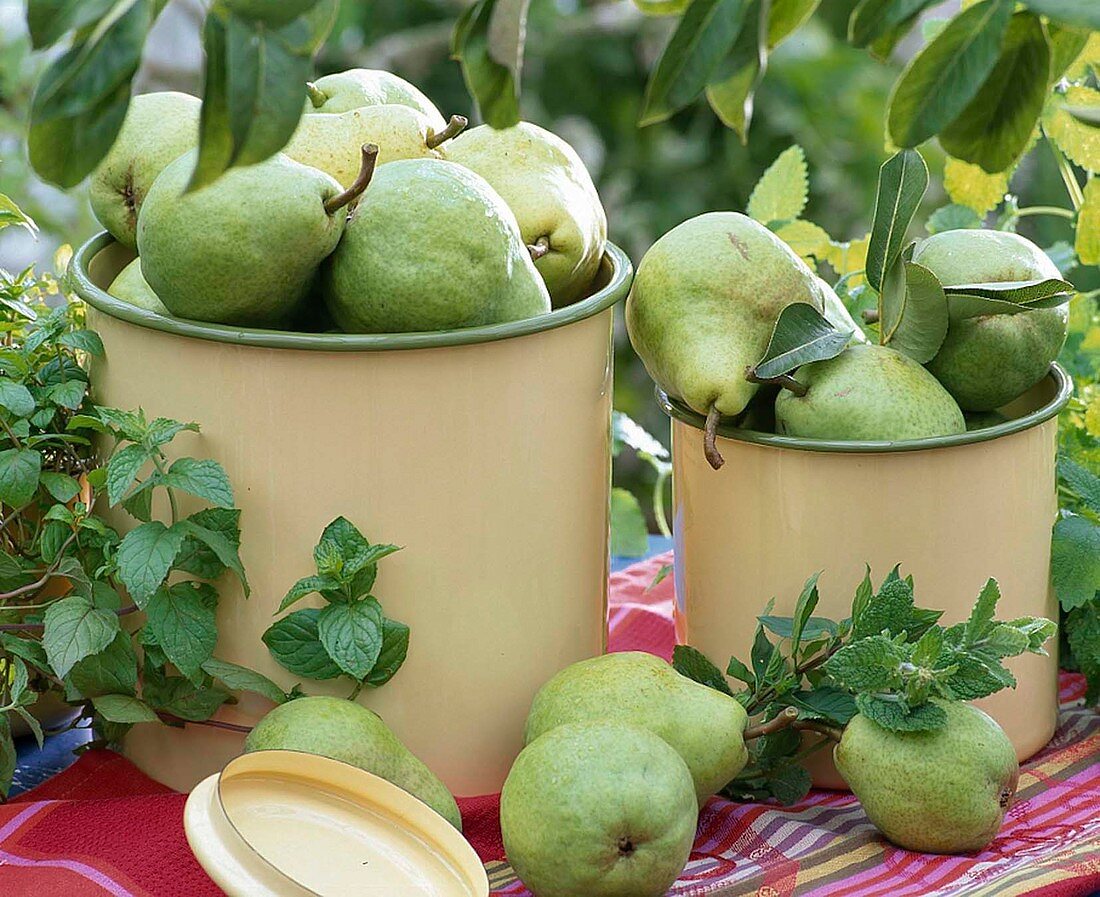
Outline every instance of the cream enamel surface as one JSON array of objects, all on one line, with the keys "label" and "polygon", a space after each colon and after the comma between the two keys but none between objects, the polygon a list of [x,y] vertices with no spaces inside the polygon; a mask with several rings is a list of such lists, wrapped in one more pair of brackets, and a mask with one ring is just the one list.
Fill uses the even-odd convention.
[{"label": "cream enamel surface", "polygon": [[[218,459],[228,470],[242,514],[242,556],[253,590],[248,600],[228,576],[220,584],[218,657],[254,667],[288,688],[300,679],[277,666],[261,640],[283,595],[297,579],[313,572],[312,548],[325,525],[340,514],[355,522],[371,540],[398,543],[404,549],[381,563],[375,592],[388,614],[412,627],[409,660],[391,683],[361,697],[458,796],[498,791],[522,743],[523,721],[537,688],[564,665],[602,652],[605,643],[611,384],[611,308],[550,331],[471,345],[397,351],[335,352],[266,348],[182,337],[121,321],[89,307],[89,322],[102,336],[108,356],[94,371],[97,402],[202,423],[202,434],[181,436],[179,452]],[[124,750],[145,772],[174,787],[187,790],[241,752],[241,736],[196,725],[182,730],[150,725],[133,729]],[[253,725],[272,705],[247,694],[239,704],[219,711],[220,719]],[[109,284],[126,259],[105,251],[89,267],[99,286]],[[310,693],[348,694],[349,682],[304,683]]]},{"label": "cream enamel surface", "polygon": [[[1049,581],[1050,531],[1057,510],[1054,473],[1056,418],[1029,429],[984,442],[912,452],[829,453],[780,448],[720,437],[717,444],[727,463],[716,472],[704,460],[701,431],[679,420],[672,420],[677,593],[688,618],[688,641],[723,667],[730,656],[749,657],[756,617],[773,596],[776,615],[789,615],[806,578],[821,570],[819,615],[839,619],[848,615],[853,593],[869,562],[876,586],[895,564],[914,575],[918,604],[945,610],[944,623],[965,619],[986,579],[997,578],[1003,595],[996,614],[1004,620],[1031,614],[1057,620],[1058,607]],[[1057,645],[1048,642],[1049,656],[1025,655],[1007,662],[1020,684],[976,703],[998,721],[1010,737],[1020,759],[1031,756],[1049,740],[1055,728],[1057,709]],[[817,784],[843,786],[829,762],[817,762]],[[1051,399],[1054,385],[1048,378],[1033,394],[1032,408]]]}]

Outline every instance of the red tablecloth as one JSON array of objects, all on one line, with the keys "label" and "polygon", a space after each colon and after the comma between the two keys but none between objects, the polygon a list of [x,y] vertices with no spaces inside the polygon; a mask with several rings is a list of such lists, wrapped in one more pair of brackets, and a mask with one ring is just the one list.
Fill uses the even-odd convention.
[{"label": "red tablecloth", "polygon": [[[993,845],[978,855],[959,857],[924,856],[895,848],[879,837],[850,794],[816,791],[792,808],[711,800],[703,811],[692,859],[670,896],[756,895],[760,897],[916,897],[926,895],[1081,897],[1100,888],[1100,716],[1080,706],[1084,688],[1080,677],[1064,673],[1061,684],[1062,711],[1058,731],[1050,746],[1023,767],[1017,801]],[[216,897],[221,893],[192,858],[182,830],[183,796],[151,780],[118,754],[97,751],[81,758],[74,766],[0,810],[0,896],[14,897]],[[612,576],[611,649],[641,648],[669,657],[674,641],[672,578],[649,590],[655,572],[671,558],[661,555]],[[519,897],[528,894],[504,862],[495,796],[460,801],[467,835],[487,865],[495,895]]]}]

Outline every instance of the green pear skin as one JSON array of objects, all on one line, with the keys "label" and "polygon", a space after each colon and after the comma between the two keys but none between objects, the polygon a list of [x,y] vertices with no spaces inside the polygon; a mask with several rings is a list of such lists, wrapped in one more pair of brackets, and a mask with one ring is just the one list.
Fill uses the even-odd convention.
[{"label": "green pear skin", "polygon": [[1013,746],[999,725],[984,712],[966,703],[935,701],[947,712],[948,722],[943,729],[927,732],[890,732],[858,713],[850,722],[834,752],[835,764],[875,826],[893,843],[910,850],[929,853],[969,853],[986,848],[997,834],[1015,793],[1019,771]]},{"label": "green pear skin", "polygon": [[461,818],[454,797],[428,767],[407,749],[376,713],[354,702],[334,697],[312,696],[293,700],[274,708],[258,722],[245,740],[245,752],[268,750],[298,751],[327,757],[362,769],[389,781],[421,800],[461,831]]},{"label": "green pear skin", "polygon": [[796,371],[793,377],[809,389],[804,397],[786,389],[781,390],[775,402],[776,432],[782,435],[822,440],[898,441],[957,434],[965,431],[965,419],[955,400],[925,368],[909,357],[893,349],[873,344],[859,344],[851,346],[835,358],[806,365]]},{"label": "green pear skin", "polygon": [[334,320],[346,333],[436,331],[521,320],[550,311],[550,297],[521,238],[514,214],[483,178],[452,162],[420,159],[395,161],[381,166],[350,217],[343,239],[324,267],[323,291]]},{"label": "green pear skin", "polygon": [[681,758],[666,742],[644,729],[612,722],[562,725],[533,742],[520,753],[502,789],[500,814],[503,842],[508,859],[519,878],[536,897],[662,897],[679,876],[689,858],[697,824],[698,812],[690,773]]},{"label": "green pear skin", "polygon": [[136,248],[136,232],[138,213],[155,179],[175,159],[197,146],[201,101],[196,97],[176,92],[156,92],[133,97],[119,134],[108,153],[92,174],[89,181],[89,199],[96,218],[118,242],[131,249]]},{"label": "green pear skin", "polygon": [[586,295],[598,270],[607,238],[607,217],[590,174],[575,149],[560,137],[531,123],[522,122],[514,127],[498,130],[485,124],[465,132],[447,145],[447,157],[481,175],[498,192],[516,215],[524,241],[531,246],[545,240],[550,250],[534,262],[546,282],[555,308],[571,304]]},{"label": "green pear skin", "polygon": [[[966,411],[986,411],[998,409],[1024,393],[1043,378],[1065,342],[1067,332],[1068,304],[1053,308],[1039,309],[1012,315],[990,315],[952,321],[945,342],[928,367]],[[1061,277],[1059,270],[1038,246],[1018,234],[1002,231],[965,229],[940,232],[917,244],[912,260],[931,270],[945,286],[973,283],[1020,281]]]},{"label": "green pear skin", "polygon": [[632,344],[653,380],[667,393],[705,416],[713,405],[724,417],[740,414],[759,387],[745,379],[745,370],[762,358],[779,314],[790,303],[806,302],[823,312],[824,298],[812,271],[786,244],[759,223],[737,212],[712,212],[685,221],[660,238],[643,257],[626,304],[626,322]]},{"label": "green pear skin", "polygon": [[283,151],[290,158],[323,171],[333,177],[344,187],[350,186],[358,175],[362,162],[361,148],[365,143],[379,146],[378,165],[401,159],[420,158],[444,158],[439,149],[430,149],[426,142],[433,129],[431,122],[423,113],[404,105],[385,105],[360,108],[337,114],[321,113],[304,115],[290,141]]},{"label": "green pear skin", "polygon": [[171,314],[143,277],[140,265],[140,259],[136,258],[123,268],[108,288],[107,292],[112,296],[125,301],[137,307],[166,316]]},{"label": "green pear skin", "polygon": [[170,164],[152,186],[139,219],[138,244],[142,274],[173,315],[200,321],[260,327],[284,327],[295,314],[309,292],[320,264],[333,250],[340,239],[346,217],[344,210],[326,214],[323,202],[341,192],[341,186],[328,175],[279,154],[259,164],[231,169],[200,190],[184,194],[196,161],[193,151]]},{"label": "green pear skin", "polygon": [[726,785],[744,768],[748,758],[743,736],[747,721],[745,709],[735,699],[684,677],[662,659],[644,652],[619,652],[574,663],[550,679],[536,694],[526,723],[525,743],[529,744],[559,726],[571,723],[606,721],[641,726],[664,740],[680,754],[691,772],[699,805]]},{"label": "green pear skin", "polygon": [[387,105],[403,105],[415,109],[427,117],[432,128],[438,131],[446,127],[446,122],[434,104],[416,87],[405,79],[386,71],[357,68],[323,76],[313,81],[306,107],[306,113],[341,113],[364,107]]}]

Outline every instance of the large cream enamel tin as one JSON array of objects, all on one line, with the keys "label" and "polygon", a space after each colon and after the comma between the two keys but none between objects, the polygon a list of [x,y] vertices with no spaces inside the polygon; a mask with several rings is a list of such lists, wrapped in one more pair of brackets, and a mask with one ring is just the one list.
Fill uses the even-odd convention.
[{"label": "large cream enamel tin", "polygon": [[[1050,585],[1051,528],[1056,514],[1055,470],[1057,417],[1073,389],[1066,373],[1054,365],[1045,381],[1004,410],[1007,422],[957,436],[901,443],[829,443],[720,428],[717,444],[727,463],[715,472],[704,459],[702,418],[659,394],[658,400],[672,418],[676,591],[687,621],[688,641],[723,666],[731,655],[748,658],[757,616],[773,596],[776,614],[790,614],[806,578],[821,570],[819,614],[837,619],[847,616],[854,591],[869,563],[876,584],[897,564],[914,576],[919,605],[944,610],[947,624],[966,618],[986,579],[996,577],[1003,593],[997,616],[1008,619],[1030,614],[1058,620],[1058,607]],[[1052,640],[1048,656],[1027,655],[1007,661],[1019,686],[978,702],[1006,731],[1022,760],[1045,746],[1055,729],[1057,712],[1057,648]],[[817,763],[817,784],[843,786],[829,763]]]},{"label": "large cream enamel tin", "polygon": [[[180,450],[220,460],[230,475],[242,513],[242,555],[253,590],[248,600],[228,578],[220,586],[218,657],[258,669],[288,687],[299,681],[276,664],[260,639],[287,589],[313,570],[312,548],[326,523],[344,514],[373,541],[395,542],[404,549],[381,563],[375,592],[388,614],[412,627],[408,661],[392,682],[361,697],[457,795],[498,791],[522,742],[523,722],[536,689],[562,667],[605,648],[613,306],[629,288],[631,265],[621,250],[609,246],[596,295],[537,319],[446,333],[387,335],[290,334],[203,325],[154,315],[112,299],[103,291],[129,257],[103,234],[78,251],[72,269],[77,291],[88,302],[90,325],[102,335],[107,357],[94,370],[96,402],[201,423],[201,435],[186,435]],[[125,752],[146,772],[174,787],[187,790],[241,751],[241,736],[215,728],[142,725],[126,737]],[[219,719],[252,726],[272,705],[247,694],[237,706],[222,708]],[[302,683],[310,693],[348,694],[350,682]]]}]

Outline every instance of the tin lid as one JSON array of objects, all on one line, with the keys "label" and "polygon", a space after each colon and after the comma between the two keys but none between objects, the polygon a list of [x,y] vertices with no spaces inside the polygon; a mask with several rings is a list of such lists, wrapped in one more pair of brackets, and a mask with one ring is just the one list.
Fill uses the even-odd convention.
[{"label": "tin lid", "polygon": [[207,778],[194,789],[186,804],[184,824],[190,847],[210,877],[231,897],[347,897],[350,893],[367,897],[489,897],[489,883],[484,869],[470,845],[452,825],[421,801],[386,780],[341,762],[310,754],[288,751],[262,751],[246,754],[230,762],[221,773]]}]

